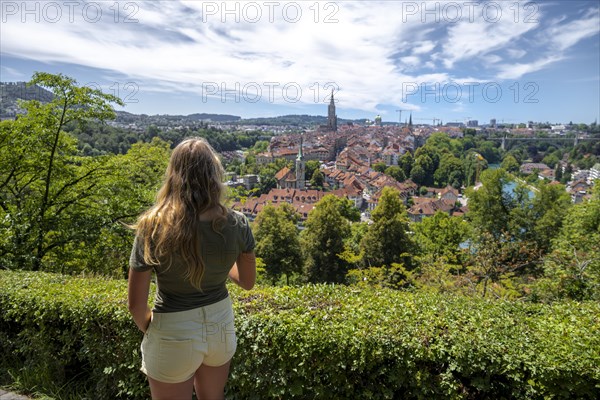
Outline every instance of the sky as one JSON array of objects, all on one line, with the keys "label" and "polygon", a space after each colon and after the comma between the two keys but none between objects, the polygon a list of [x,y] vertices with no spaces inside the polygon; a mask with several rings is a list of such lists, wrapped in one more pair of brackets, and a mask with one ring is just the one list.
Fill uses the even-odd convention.
[{"label": "sky", "polygon": [[458,122],[474,119],[485,125],[493,118],[500,122],[590,123],[600,119],[600,1],[313,1],[86,1],[82,0],[26,1],[0,0],[0,81],[29,81],[34,71],[63,73],[86,85],[120,96],[125,102],[124,112],[155,114],[177,114],[208,113],[231,114],[247,118],[297,114],[324,115],[333,92],[338,117],[352,119],[382,117],[384,122],[404,122],[412,113],[413,123]]}]

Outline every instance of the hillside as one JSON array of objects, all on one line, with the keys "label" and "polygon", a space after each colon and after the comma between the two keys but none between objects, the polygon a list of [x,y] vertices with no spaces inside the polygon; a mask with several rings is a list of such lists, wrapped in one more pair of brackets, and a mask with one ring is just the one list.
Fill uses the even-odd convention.
[{"label": "hillside", "polygon": [[[14,118],[19,113],[25,111],[18,106],[18,100],[37,100],[43,102],[50,102],[53,98],[53,94],[45,89],[36,85],[28,86],[26,82],[0,82],[0,119]],[[127,112],[117,112],[116,122],[126,124],[146,122],[161,125],[161,122],[167,122],[167,125],[177,123],[185,125],[189,124],[192,125],[200,121],[209,122],[231,122],[238,121],[242,118],[234,115],[222,114],[218,114],[196,113],[188,115],[157,115],[135,114]]]},{"label": "hillside", "polygon": [[39,86],[36,85],[28,86],[26,82],[0,82],[0,119],[13,118],[19,113],[23,111],[18,105],[18,100],[37,100],[43,102],[50,102],[53,98],[53,94]]},{"label": "hillside", "polygon": [[[299,126],[304,126],[327,125],[327,116],[316,116],[303,114],[305,115],[287,115],[274,117],[252,118],[241,119],[238,123],[240,125],[273,125],[280,126],[284,125]],[[338,117],[338,124],[344,124],[350,122],[363,124],[365,121],[364,119],[358,120],[353,120],[339,119]]]},{"label": "hillside", "polygon": [[[140,114],[118,111],[115,123],[125,125],[134,124],[138,126],[146,127],[152,124],[159,126],[168,126],[175,125],[192,126],[202,122],[209,122],[228,123],[245,126],[250,125],[311,127],[327,124],[327,116],[299,115],[286,115],[273,117],[253,118],[247,118],[243,119],[239,116],[226,114],[196,113],[185,115],[158,114],[154,115]],[[0,119],[13,118],[24,110],[18,107],[18,100],[38,100],[42,102],[49,102],[54,97],[52,93],[37,85],[27,86],[27,82],[0,82],[0,92],[1,96],[0,107]],[[365,124],[365,119],[356,120],[338,119],[338,124],[354,123]]]},{"label": "hillside", "polygon": [[188,115],[179,115],[159,114],[155,115],[137,114],[121,111],[117,111],[117,116],[115,122],[118,124],[135,124],[139,126],[147,126],[151,124],[154,124],[158,126],[168,126],[177,125],[192,126],[197,124],[200,122],[233,122],[238,121],[242,118],[234,115],[222,114],[218,114],[196,113]]}]

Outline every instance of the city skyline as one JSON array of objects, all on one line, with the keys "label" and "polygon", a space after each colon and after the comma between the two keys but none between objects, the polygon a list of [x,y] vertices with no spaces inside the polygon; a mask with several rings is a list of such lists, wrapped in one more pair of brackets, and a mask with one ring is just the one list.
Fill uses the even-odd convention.
[{"label": "city skyline", "polygon": [[405,122],[412,112],[414,123],[432,123],[433,118],[447,122],[464,122],[471,118],[484,125],[492,119],[507,123],[534,121],[557,123],[598,121],[600,112],[600,5],[595,1],[551,2],[413,2],[409,1],[289,2],[210,2],[188,1],[153,2],[47,1],[22,2],[2,1],[0,37],[0,81],[27,81],[34,71],[61,72],[83,83],[123,97],[127,107],[119,110],[140,114],[179,114],[208,113],[231,114],[246,118],[296,114],[324,115],[332,89],[335,95],[338,118],[350,119],[382,117],[384,122]]}]

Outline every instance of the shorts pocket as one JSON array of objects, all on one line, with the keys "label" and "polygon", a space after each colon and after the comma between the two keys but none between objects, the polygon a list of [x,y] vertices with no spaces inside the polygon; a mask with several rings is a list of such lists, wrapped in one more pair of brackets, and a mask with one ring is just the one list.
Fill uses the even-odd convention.
[{"label": "shorts pocket", "polygon": [[177,340],[169,339],[160,339],[159,344],[158,358],[157,361],[161,375],[166,377],[183,381],[189,377],[187,375],[195,371],[191,371],[192,355],[192,340],[190,339]]}]

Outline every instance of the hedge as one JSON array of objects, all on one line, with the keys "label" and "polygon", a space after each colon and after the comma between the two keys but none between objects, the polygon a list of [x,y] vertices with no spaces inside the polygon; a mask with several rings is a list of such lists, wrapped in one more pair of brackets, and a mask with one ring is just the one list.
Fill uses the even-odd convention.
[{"label": "hedge", "polygon": [[[499,301],[333,285],[310,285],[299,287],[262,287],[246,292],[230,287],[236,313],[238,344],[227,389],[227,399],[523,399],[600,398],[600,304],[593,302],[563,302],[550,305]],[[126,281],[86,278],[42,273],[0,271],[0,383],[28,378],[37,391],[44,391],[47,383],[93,394],[94,399],[135,399],[148,398],[148,386],[140,369],[139,345],[142,337],[131,320],[126,305]]]}]

